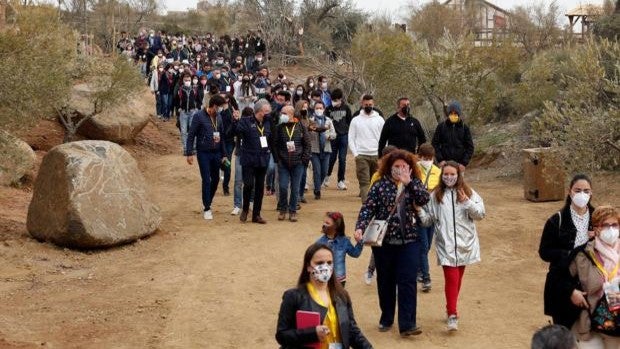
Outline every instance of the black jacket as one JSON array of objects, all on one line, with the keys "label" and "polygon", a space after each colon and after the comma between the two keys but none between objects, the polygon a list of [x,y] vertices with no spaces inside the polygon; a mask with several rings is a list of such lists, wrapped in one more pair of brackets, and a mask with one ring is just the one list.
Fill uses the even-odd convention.
[{"label": "black jacket", "polygon": [[555,322],[570,328],[578,316],[581,310],[572,304],[570,298],[573,290],[580,289],[578,278],[570,276],[569,265],[581,247],[574,248],[577,231],[571,217],[570,206],[566,206],[557,214],[552,215],[545,224],[539,247],[539,256],[545,261],[550,263],[546,279],[544,293],[544,313],[553,317]]},{"label": "black jacket", "polygon": [[472,158],[474,151],[474,146],[472,137],[468,126],[461,120],[454,124],[447,120],[445,122],[439,123],[436,129],[432,140],[432,144],[436,152],[435,156],[438,163],[445,161],[453,160],[460,164],[467,166]]},{"label": "black jacket", "polygon": [[[195,141],[197,151],[211,152],[218,153],[222,156],[226,156],[223,124],[222,123],[222,119],[219,113],[216,114],[216,118],[213,120],[206,111],[203,109],[194,114],[188,133],[186,144],[187,152],[183,155],[187,156],[194,155],[192,150]],[[215,144],[213,133],[216,132],[220,132],[220,142]]]},{"label": "black jacket", "polygon": [[[240,140],[241,145],[239,151],[241,165],[251,167],[267,167],[269,163],[273,139],[272,138],[270,118],[266,115],[261,125],[254,116],[250,117],[243,117],[239,120],[233,120],[231,132]],[[260,136],[266,137],[268,143],[266,148],[261,147]]]},{"label": "black jacket", "polygon": [[[288,168],[292,168],[300,164],[307,165],[311,157],[311,142],[309,134],[306,128],[300,123],[289,123],[285,124],[281,124],[277,126],[274,134],[273,151],[275,162],[279,163]],[[289,152],[286,143],[290,140],[295,142],[295,152]],[[288,132],[293,131],[290,139],[288,133]],[[292,125],[295,125],[293,130]]]},{"label": "black jacket", "polygon": [[[296,329],[296,311],[301,310],[319,312],[322,324],[327,314],[327,309],[313,301],[305,287],[288,289],[284,294],[279,313],[276,336],[276,340],[280,344],[282,349],[300,349],[305,348],[304,345],[318,342],[318,337],[315,328]],[[343,300],[338,298],[334,301],[338,320],[341,340],[344,348],[355,348],[368,349],[373,347],[365,337],[356,323],[353,313],[352,306],[350,300]]]},{"label": "black jacket", "polygon": [[423,129],[419,121],[415,118],[411,116],[407,116],[403,121],[397,114],[393,114],[386,121],[382,129],[379,141],[378,156],[382,157],[382,152],[387,143],[400,149],[406,150],[415,154],[418,146],[426,142],[426,137]]},{"label": "black jacket", "polygon": [[347,135],[349,130],[349,126],[351,122],[352,118],[352,114],[351,110],[349,106],[343,103],[341,106],[337,107],[331,106],[326,109],[326,116],[332,119],[337,135]]}]

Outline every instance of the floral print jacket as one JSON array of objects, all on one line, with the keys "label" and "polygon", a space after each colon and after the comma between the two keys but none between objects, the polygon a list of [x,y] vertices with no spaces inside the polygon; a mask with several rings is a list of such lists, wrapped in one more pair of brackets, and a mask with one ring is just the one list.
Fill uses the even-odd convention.
[{"label": "floral print jacket", "polygon": [[[402,198],[405,210],[403,215],[405,216],[404,229],[401,229],[401,218],[396,209],[388,224],[388,228],[383,244],[400,245],[412,242],[418,240],[418,234],[414,204],[420,207],[426,204],[429,200],[429,194],[424,185],[418,178],[413,178],[409,184],[404,188],[405,192],[404,197]],[[389,214],[395,203],[397,191],[397,184],[388,177],[384,176],[373,185],[370,190],[366,201],[361,208],[355,228],[364,231],[372,219],[384,220],[388,218]]]}]

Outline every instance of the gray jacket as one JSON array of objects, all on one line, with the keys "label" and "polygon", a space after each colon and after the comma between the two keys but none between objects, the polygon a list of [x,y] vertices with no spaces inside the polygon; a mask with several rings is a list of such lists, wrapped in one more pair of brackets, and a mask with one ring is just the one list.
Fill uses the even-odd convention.
[{"label": "gray jacket", "polygon": [[[328,129],[324,131],[326,135],[326,140],[324,148],[324,152],[328,153],[332,153],[331,144],[331,140],[335,139],[337,135],[332,121],[329,117],[325,117],[325,127]],[[311,116],[309,119],[310,122],[309,131],[311,142],[311,149],[312,153],[320,153],[319,144],[319,132],[314,131],[310,131],[310,128],[316,124],[315,116]]]},{"label": "gray jacket", "polygon": [[443,202],[439,203],[436,198],[436,191],[431,194],[430,201],[419,211],[419,218],[424,226],[435,225],[436,247],[438,263],[443,266],[462,266],[472,264],[480,261],[480,245],[474,220],[481,220],[485,215],[485,210],[482,198],[473,189],[470,199],[463,203],[458,203],[456,189],[447,189],[444,194]]}]

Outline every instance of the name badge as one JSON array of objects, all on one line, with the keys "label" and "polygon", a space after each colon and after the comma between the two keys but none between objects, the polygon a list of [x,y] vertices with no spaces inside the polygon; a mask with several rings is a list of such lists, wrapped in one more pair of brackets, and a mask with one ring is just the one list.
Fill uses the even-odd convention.
[{"label": "name badge", "polygon": [[329,343],[329,349],[344,349],[342,343]]},{"label": "name badge", "polygon": [[288,152],[294,152],[296,150],[295,143],[294,141],[288,141],[287,140],[286,145]]},{"label": "name badge", "polygon": [[231,87],[230,86],[226,86],[225,90],[226,88],[226,92],[230,92],[231,91]]},{"label": "name badge", "polygon": [[219,143],[220,141],[220,132],[214,132],[213,134],[213,138],[215,143]]},{"label": "name badge", "polygon": [[260,139],[260,144],[262,148],[266,148],[268,147],[267,138],[266,136],[261,136]]}]

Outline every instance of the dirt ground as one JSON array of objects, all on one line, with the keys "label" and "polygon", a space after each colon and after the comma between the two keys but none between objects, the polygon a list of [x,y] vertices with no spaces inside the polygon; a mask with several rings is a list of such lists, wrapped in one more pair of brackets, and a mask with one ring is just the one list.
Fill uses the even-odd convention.
[{"label": "dirt ground", "polygon": [[[102,251],[74,251],[39,242],[29,237],[25,227],[27,209],[31,195],[31,183],[20,189],[0,187],[0,348],[275,348],[275,326],[282,293],[296,283],[305,248],[318,238],[323,213],[328,210],[343,211],[350,236],[360,205],[352,156],[348,164],[349,191],[336,191],[333,185],[324,192],[321,201],[311,200],[301,208],[299,223],[277,222],[274,197],[265,198],[263,215],[268,221],[268,225],[242,224],[231,214],[232,198],[222,196],[221,187],[214,201],[214,220],[206,223],[200,215],[200,182],[197,165],[189,166],[179,154],[180,144],[172,123],[152,122],[134,144],[126,147],[138,158],[156,202],[163,208],[163,223],[160,230],[151,237],[132,244]],[[359,259],[347,258],[348,278],[347,289],[351,295],[358,324],[376,348],[527,348],[533,331],[549,322],[542,312],[542,292],[547,265],[538,258],[537,249],[544,220],[561,206],[561,202],[531,203],[524,200],[520,180],[513,178],[497,179],[491,169],[470,169],[466,176],[485,201],[487,216],[478,226],[482,249],[482,262],[467,269],[459,304],[461,317],[459,332],[448,334],[445,329],[442,273],[431,252],[433,288],[429,294],[419,293],[417,322],[425,332],[414,338],[401,339],[396,330],[386,333],[377,332],[379,309],[375,282],[369,287],[361,280],[371,252],[366,248]],[[617,203],[618,175],[602,175],[594,178],[596,203]]]}]

